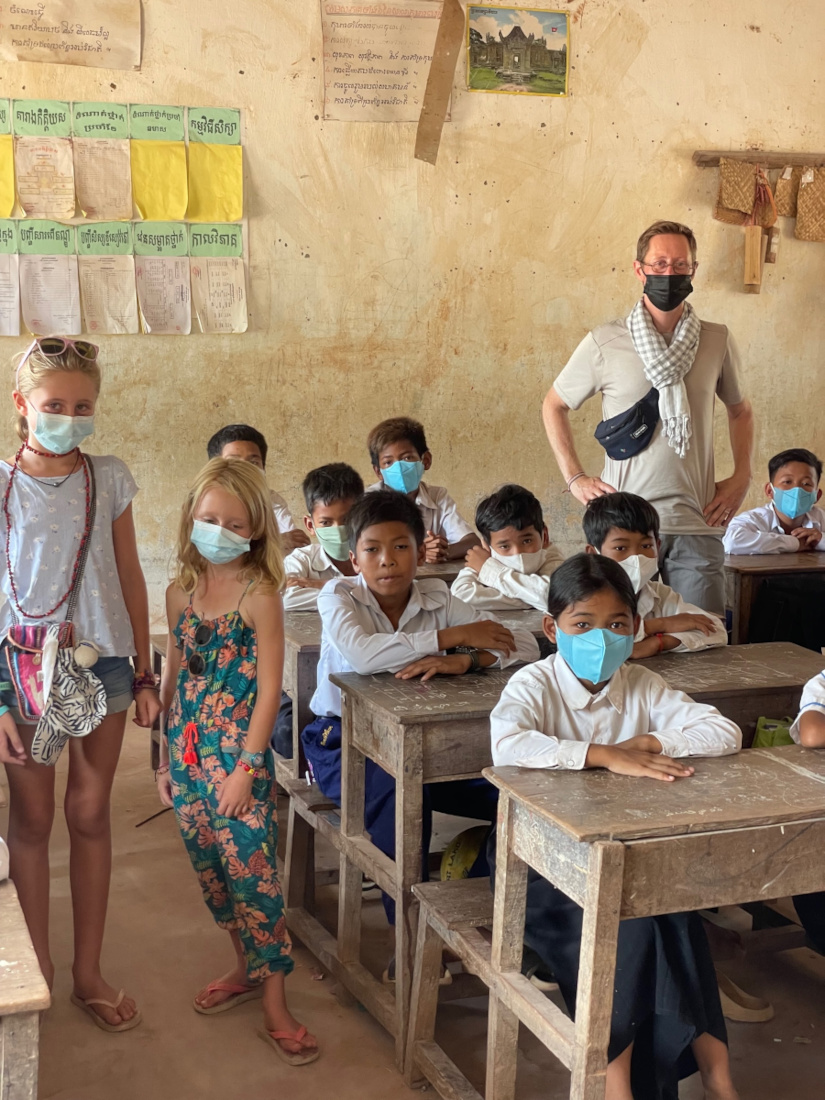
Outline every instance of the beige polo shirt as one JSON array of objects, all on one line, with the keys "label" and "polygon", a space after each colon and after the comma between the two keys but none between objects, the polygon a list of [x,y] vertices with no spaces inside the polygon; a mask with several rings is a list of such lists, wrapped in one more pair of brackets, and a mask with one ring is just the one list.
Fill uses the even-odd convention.
[{"label": "beige polo shirt", "polygon": [[[619,462],[606,456],[602,479],[619,491],[632,492],[650,501],[659,511],[662,534],[712,534],[721,538],[724,529],[707,525],[702,510],[716,495],[713,441],[713,414],[716,395],[727,407],[743,401],[739,378],[739,358],[733,339],[724,325],[702,321],[700,339],[694,363],[684,380],[691,412],[692,434],[686,458],[680,459],[661,432],[661,424],[656,428],[653,442],[639,455]],[[554,383],[555,391],[569,408],[575,410],[599,392],[602,398],[602,419],[608,419],[628,410],[652,388],[644,373],[642,360],[636,353],[626,319],[619,319],[595,329],[584,338]]]}]

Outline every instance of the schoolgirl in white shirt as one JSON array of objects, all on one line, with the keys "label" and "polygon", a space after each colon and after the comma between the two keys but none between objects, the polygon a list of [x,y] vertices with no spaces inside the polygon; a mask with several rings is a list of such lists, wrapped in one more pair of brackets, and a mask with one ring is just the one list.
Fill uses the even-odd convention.
[{"label": "schoolgirl in white shirt", "polygon": [[[637,598],[629,578],[618,564],[602,556],[579,554],[567,560],[552,575],[545,626],[548,637],[558,646],[558,653],[514,673],[490,717],[494,764],[536,768],[604,768],[615,773],[666,782],[689,781],[694,771],[685,758],[735,753],[741,747],[741,731],[712,707],[694,702],[641,664],[627,664],[638,625]],[[605,1100],[644,1100],[677,1095],[679,1080],[700,1069],[707,1096],[717,1100],[738,1100],[731,1077],[725,1025],[712,961],[701,921],[696,913],[680,913],[620,922]],[[571,1012],[575,1006],[583,910],[535,872],[529,874],[525,941],[553,975]],[[488,852],[495,859],[493,838]]]}]

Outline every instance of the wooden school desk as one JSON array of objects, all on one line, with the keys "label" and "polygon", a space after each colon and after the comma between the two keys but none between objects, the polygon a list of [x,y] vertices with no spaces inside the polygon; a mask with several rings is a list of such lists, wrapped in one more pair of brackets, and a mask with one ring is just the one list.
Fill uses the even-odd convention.
[{"label": "wooden school desk", "polygon": [[[604,1091],[619,920],[748,902],[775,895],[813,892],[825,888],[825,754],[792,746],[712,759],[695,759],[696,775],[672,784],[646,782],[601,771],[555,772],[494,767],[483,774],[500,789],[492,943],[468,920],[450,923],[448,887],[455,886],[454,898],[464,883],[430,883],[415,888],[422,902],[418,960],[427,961],[426,973],[417,966],[415,1014],[410,1027],[408,1080],[423,1072],[443,1096],[456,1100],[482,1100],[432,1036],[438,987],[432,980],[432,963],[443,939],[490,988],[485,1100],[512,1100],[515,1088],[519,1020],[572,1072],[570,1100],[602,1100]],[[528,866],[537,871],[585,908],[575,1023],[521,975]]]},{"label": "wooden school desk", "polygon": [[[168,636],[166,633],[150,634],[150,643],[152,655],[152,671],[158,677],[162,676],[164,662],[166,657]],[[162,727],[161,718],[159,714],[150,730],[150,767],[154,771],[159,767],[160,740]]]},{"label": "wooden school desk", "polygon": [[39,967],[15,888],[11,880],[0,882],[0,943],[2,947],[2,965],[0,969],[0,1096],[5,1100],[36,1100],[37,1094],[39,1031],[40,1013],[50,1007],[51,999],[48,987]]},{"label": "wooden school desk", "polygon": [[727,602],[732,611],[732,629],[731,640],[733,645],[746,644],[749,639],[750,619],[756,595],[762,582],[772,577],[792,575],[825,577],[825,553],[816,552],[751,555],[726,555],[725,560]]}]

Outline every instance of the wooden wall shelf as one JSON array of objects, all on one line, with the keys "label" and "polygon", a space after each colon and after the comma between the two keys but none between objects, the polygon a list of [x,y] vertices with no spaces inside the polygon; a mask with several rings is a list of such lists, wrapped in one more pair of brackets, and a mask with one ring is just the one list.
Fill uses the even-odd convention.
[{"label": "wooden wall shelf", "polygon": [[720,157],[759,164],[762,168],[782,168],[788,165],[808,167],[825,167],[825,153],[771,152],[755,150],[739,151],[694,151],[693,160],[698,167],[704,168],[719,167]]}]

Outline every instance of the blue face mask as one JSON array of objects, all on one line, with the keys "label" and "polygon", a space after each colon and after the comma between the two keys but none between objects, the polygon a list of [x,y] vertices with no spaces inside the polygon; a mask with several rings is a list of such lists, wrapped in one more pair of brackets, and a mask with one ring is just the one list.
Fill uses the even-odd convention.
[{"label": "blue face mask", "polygon": [[420,461],[412,462],[400,460],[395,462],[390,466],[381,470],[381,475],[384,482],[388,487],[403,493],[408,493],[417,490],[425,472],[424,464]]},{"label": "blue face mask", "polygon": [[774,504],[778,511],[789,518],[794,519],[807,513],[816,502],[817,496],[816,491],[810,491],[797,487],[787,491],[772,486]]},{"label": "blue face mask", "polygon": [[191,541],[206,560],[216,565],[227,564],[250,550],[250,541],[216,524],[208,523],[194,519]]},{"label": "blue face mask", "polygon": [[314,532],[319,543],[328,556],[335,561],[349,561],[349,527],[345,525],[326,527],[315,527]]},{"label": "blue face mask", "polygon": [[67,454],[79,446],[81,442],[94,433],[94,416],[72,416],[48,413],[32,409],[35,421],[31,428],[37,441],[45,450],[57,455]]},{"label": "blue face mask", "polygon": [[633,649],[634,639],[632,635],[621,635],[602,628],[594,628],[582,634],[567,635],[556,626],[556,642],[558,651],[573,672],[578,678],[596,684],[609,680],[618,669],[630,656]]}]

